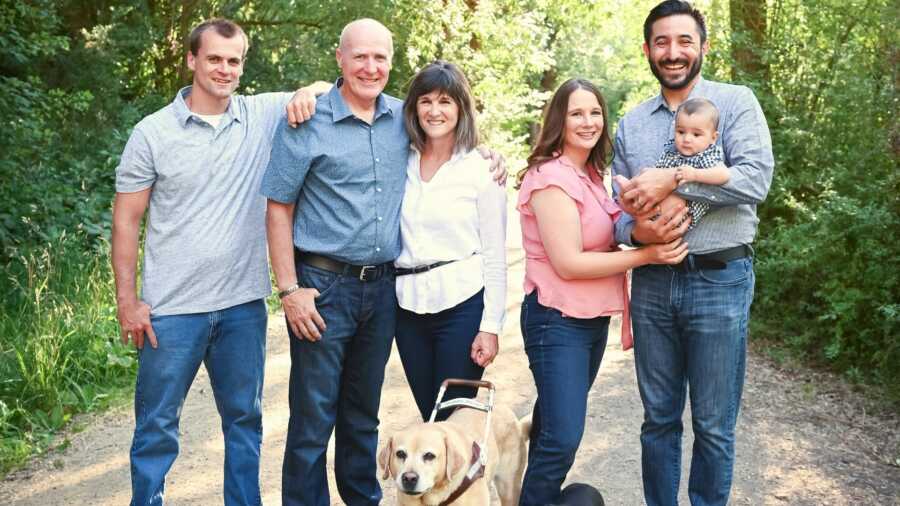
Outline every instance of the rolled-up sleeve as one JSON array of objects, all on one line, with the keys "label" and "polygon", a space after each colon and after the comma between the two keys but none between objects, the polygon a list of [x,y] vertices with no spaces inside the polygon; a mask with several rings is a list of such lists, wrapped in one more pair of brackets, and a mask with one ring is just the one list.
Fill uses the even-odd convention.
[{"label": "rolled-up sleeve", "polygon": [[713,206],[728,206],[744,204],[757,204],[765,200],[771,184],[774,170],[774,159],[770,134],[762,109],[750,88],[743,87],[735,99],[733,116],[727,125],[723,125],[721,142],[730,174],[729,182],[721,186],[698,183],[690,183],[679,187],[676,193],[689,200],[705,202]]},{"label": "rolled-up sleeve", "polygon": [[[614,156],[612,164],[612,176],[620,175],[630,179],[633,177],[628,168],[625,157],[625,131],[624,121],[619,121],[614,144]],[[614,236],[617,243],[630,246],[634,246],[632,239],[632,233],[634,226],[634,218],[623,211],[615,222],[614,229]],[[614,199],[618,199],[619,188],[613,179],[612,186]]]},{"label": "rolled-up sleeve", "polygon": [[285,117],[279,124],[274,134],[271,155],[261,183],[261,194],[271,200],[286,204],[295,204],[310,167],[311,155],[308,148],[310,133],[306,127],[306,122],[295,129],[290,127]]}]

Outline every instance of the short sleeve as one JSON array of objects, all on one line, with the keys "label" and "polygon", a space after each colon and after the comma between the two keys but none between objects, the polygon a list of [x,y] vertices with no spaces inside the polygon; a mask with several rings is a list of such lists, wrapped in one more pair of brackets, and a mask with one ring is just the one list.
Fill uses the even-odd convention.
[{"label": "short sleeve", "polygon": [[274,135],[271,155],[261,183],[261,194],[271,200],[286,204],[292,204],[296,202],[310,167],[311,159],[307,139],[311,134],[305,123],[296,128],[289,127],[285,117],[280,122]]},{"label": "short sleeve", "polygon": [[116,170],[116,191],[120,193],[135,193],[149,188],[155,183],[157,174],[153,161],[152,151],[148,140],[138,124],[132,132],[123,152]]},{"label": "short sleeve", "polygon": [[538,167],[529,169],[523,181],[519,191],[517,203],[517,210],[524,215],[534,215],[528,204],[533,193],[551,186],[558,187],[574,200],[580,209],[583,205],[584,199],[584,188],[579,180],[579,176],[556,160],[551,160]]},{"label": "short sleeve", "polygon": [[268,132],[274,132],[278,124],[286,115],[286,108],[294,94],[287,92],[272,92],[259,94],[246,97],[247,103],[254,109],[254,114],[258,116],[260,122]]}]

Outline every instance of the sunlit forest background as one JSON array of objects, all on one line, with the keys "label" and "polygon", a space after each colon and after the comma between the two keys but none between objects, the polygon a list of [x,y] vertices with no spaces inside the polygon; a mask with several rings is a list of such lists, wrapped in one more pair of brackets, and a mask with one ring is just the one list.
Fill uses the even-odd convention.
[{"label": "sunlit forest background", "polygon": [[[308,82],[337,78],[334,51],[342,25],[362,16],[378,18],[394,31],[396,52],[388,92],[401,98],[411,74],[438,57],[458,63],[472,80],[486,142],[512,160],[512,172],[527,151],[545,100],[564,79],[581,75],[600,85],[610,103],[612,121],[659,90],[641,53],[643,19],[657,0],[459,0],[237,1],[215,0],[4,0],[0,5],[0,275],[0,475],[42,449],[73,414],[98,409],[126,396],[136,371],[135,352],[119,344],[108,243],[115,167],[131,128],[141,118],[168,103],[191,78],[184,64],[187,33],[199,20],[220,15],[240,22],[252,40],[240,93],[292,90]],[[763,107],[773,136],[777,172],[767,201],[758,208],[761,222],[757,244],[757,284],[751,331],[754,348],[778,361],[788,360],[835,371],[868,390],[884,392],[885,402],[896,403],[900,396],[900,208],[898,97],[898,4],[891,0],[700,0],[694,3],[707,14],[712,49],[704,63],[704,77],[752,86]]]}]

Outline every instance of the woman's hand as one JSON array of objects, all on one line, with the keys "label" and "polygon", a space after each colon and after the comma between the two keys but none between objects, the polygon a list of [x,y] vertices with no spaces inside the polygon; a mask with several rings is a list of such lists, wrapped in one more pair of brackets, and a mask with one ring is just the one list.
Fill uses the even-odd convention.
[{"label": "woman's hand", "polygon": [[666,264],[670,265],[679,263],[685,258],[688,253],[688,245],[681,237],[671,242],[662,244],[654,244],[643,247],[649,256],[648,263],[655,264]]},{"label": "woman's hand", "polygon": [[491,363],[498,353],[498,338],[497,334],[479,331],[475,338],[471,347],[471,359],[478,365],[483,368],[487,367]]}]

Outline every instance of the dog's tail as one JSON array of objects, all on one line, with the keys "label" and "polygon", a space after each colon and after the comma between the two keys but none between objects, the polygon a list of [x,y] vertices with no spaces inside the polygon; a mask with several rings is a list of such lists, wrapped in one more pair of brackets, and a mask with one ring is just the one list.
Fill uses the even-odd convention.
[{"label": "dog's tail", "polygon": [[532,425],[532,414],[530,413],[518,420],[519,429],[522,439],[529,442]]}]

